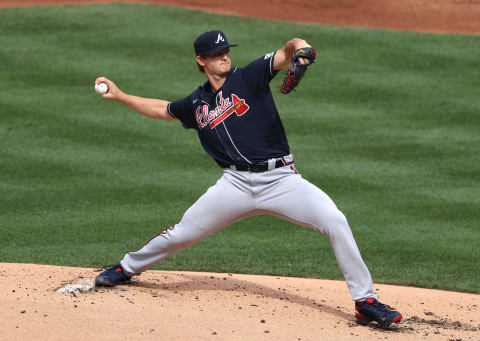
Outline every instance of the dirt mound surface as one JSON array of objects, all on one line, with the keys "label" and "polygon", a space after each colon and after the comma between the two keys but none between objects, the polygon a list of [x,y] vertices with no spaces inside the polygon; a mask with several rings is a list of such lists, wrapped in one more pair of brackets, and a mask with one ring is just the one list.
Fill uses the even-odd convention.
[{"label": "dirt mound surface", "polygon": [[308,0],[267,0],[261,1],[251,0],[107,0],[1,0],[0,7],[9,7],[39,5],[102,3],[117,2],[143,2],[165,4],[197,9],[226,14],[284,20],[364,27],[376,27],[405,30],[410,30],[431,32],[476,34],[480,34],[480,0],[361,0],[320,0],[316,1]]},{"label": "dirt mound surface", "polygon": [[83,293],[61,293],[59,289],[76,287],[81,284],[88,288],[100,270],[40,265],[3,263],[0,272],[0,308],[1,339],[14,340],[77,340],[94,339],[111,340],[116,339],[209,340],[304,340],[335,339],[340,340],[377,339],[400,340],[477,340],[480,333],[480,295],[384,285],[375,285],[382,299],[403,313],[404,321],[389,328],[382,328],[373,323],[365,327],[355,324],[353,303],[345,282],[341,281],[214,273],[148,271],[133,279],[131,284],[110,288],[94,288]]}]

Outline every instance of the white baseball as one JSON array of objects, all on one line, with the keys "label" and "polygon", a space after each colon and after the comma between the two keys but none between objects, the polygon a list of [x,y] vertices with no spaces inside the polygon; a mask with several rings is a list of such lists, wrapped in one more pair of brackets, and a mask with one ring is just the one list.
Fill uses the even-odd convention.
[{"label": "white baseball", "polygon": [[99,93],[98,88],[99,84],[95,84],[95,92],[98,94]]},{"label": "white baseball", "polygon": [[97,93],[100,95],[102,95],[108,92],[108,87],[106,83],[99,83],[97,89],[98,89]]}]

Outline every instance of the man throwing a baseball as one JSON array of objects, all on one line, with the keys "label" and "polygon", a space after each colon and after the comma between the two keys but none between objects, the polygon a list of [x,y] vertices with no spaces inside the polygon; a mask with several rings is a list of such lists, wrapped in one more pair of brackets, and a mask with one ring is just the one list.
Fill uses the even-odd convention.
[{"label": "man throwing a baseball", "polygon": [[368,270],[362,259],[346,218],[326,194],[298,174],[269,85],[278,72],[288,65],[287,74],[281,87],[281,92],[287,94],[297,86],[306,69],[315,60],[315,50],[304,40],[295,38],[287,42],[281,49],[264,55],[242,68],[232,68],[229,49],[235,45],[229,44],[223,32],[216,30],[201,34],[194,43],[197,66],[206,75],[207,81],[185,98],[172,102],[164,100],[138,97],[124,93],[109,79],[100,76],[94,84],[106,83],[108,90],[102,97],[120,102],[147,117],[168,121],[180,121],[184,128],[196,130],[203,148],[224,171],[222,177],[186,211],[180,222],[150,239],[139,251],[127,253],[119,263],[101,273],[96,279],[96,286],[113,286],[129,281],[132,276],[137,275],[173,254],[195,244],[209,235],[243,218],[260,214],[274,215],[300,225],[309,227],[328,236],[355,303],[357,322],[364,323],[375,321],[386,326],[400,321],[403,317],[400,313],[379,302]]}]

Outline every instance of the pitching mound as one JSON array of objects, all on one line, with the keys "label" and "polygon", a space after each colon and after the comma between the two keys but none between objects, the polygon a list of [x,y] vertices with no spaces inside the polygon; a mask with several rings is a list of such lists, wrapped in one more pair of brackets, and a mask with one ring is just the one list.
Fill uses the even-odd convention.
[{"label": "pitching mound", "polygon": [[2,263],[0,273],[0,313],[0,339],[17,340],[141,339],[185,340],[270,340],[369,339],[408,340],[424,339],[447,340],[477,340],[480,332],[480,295],[384,285],[375,285],[382,299],[403,313],[404,321],[389,328],[382,328],[375,324],[360,326],[355,323],[351,298],[345,282],[313,279],[210,273],[148,271],[132,280],[131,284],[106,289],[92,287],[93,281],[100,270],[39,265]]}]

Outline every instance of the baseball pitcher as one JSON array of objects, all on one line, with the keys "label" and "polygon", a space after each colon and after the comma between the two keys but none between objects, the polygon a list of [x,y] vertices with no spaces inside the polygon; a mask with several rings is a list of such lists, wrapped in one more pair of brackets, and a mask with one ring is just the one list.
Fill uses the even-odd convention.
[{"label": "baseball pitcher", "polygon": [[230,44],[222,31],[217,30],[202,33],[194,43],[197,67],[208,79],[185,98],[171,102],[164,100],[138,97],[123,92],[110,80],[104,77],[97,78],[94,84],[107,83],[108,90],[102,97],[120,102],[147,117],[168,121],[179,121],[185,129],[196,130],[201,144],[206,151],[224,171],[220,179],[187,210],[179,223],[151,238],[142,248],[135,252],[128,252],[120,262],[101,273],[96,279],[96,286],[112,286],[128,282],[132,276],[137,275],[173,254],[193,245],[214,232],[218,231],[243,218],[260,214],[270,214],[313,229],[329,237],[337,260],[355,303],[357,322],[364,323],[374,321],[387,326],[402,319],[403,315],[378,301],[378,296],[374,291],[371,276],[361,256],[346,218],[326,193],[303,178],[296,169],[281,120],[272,95],[269,84],[279,71],[286,68],[280,92],[287,95],[297,87],[300,81],[315,60],[316,52],[305,40],[295,38],[288,41],[281,49],[265,54],[242,68],[231,67],[230,47],[238,46]]}]

